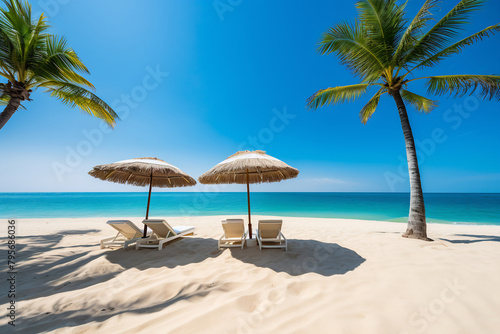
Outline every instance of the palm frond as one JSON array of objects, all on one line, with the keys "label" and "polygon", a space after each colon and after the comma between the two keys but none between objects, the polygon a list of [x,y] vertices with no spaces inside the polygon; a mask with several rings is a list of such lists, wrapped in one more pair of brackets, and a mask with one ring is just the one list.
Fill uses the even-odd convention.
[{"label": "palm frond", "polygon": [[4,91],[0,91],[0,106],[5,106],[9,103],[10,99],[10,96],[4,93],[2,92]]},{"label": "palm frond", "polygon": [[428,79],[426,84],[429,93],[437,95],[450,94],[456,97],[465,95],[467,93],[472,94],[480,87],[479,97],[483,98],[500,100],[500,76],[492,75],[449,75],[447,76],[435,76],[427,77]]},{"label": "palm frond", "polygon": [[460,53],[464,48],[493,35],[496,33],[500,32],[500,24],[496,24],[496,25],[488,27],[447,47],[430,57],[424,60],[413,68],[420,68],[425,66],[432,67],[436,65],[445,58],[453,54]]},{"label": "palm frond", "polygon": [[376,110],[377,107],[381,96],[387,92],[387,89],[383,87],[375,94],[361,110],[359,114],[362,124],[366,124]]},{"label": "palm frond", "polygon": [[24,67],[27,69],[36,65],[44,58],[46,50],[46,39],[48,35],[43,32],[49,28],[45,15],[41,14],[36,23],[31,25],[31,31],[26,37],[25,49],[24,54]]},{"label": "palm frond", "polygon": [[318,45],[318,51],[322,54],[327,54],[336,53],[342,64],[350,69],[364,81],[369,82],[379,79],[384,70],[383,58],[385,50],[379,47],[369,43],[366,30],[363,25],[356,21],[353,26],[346,22],[340,23],[328,30],[322,37]]},{"label": "palm frond", "polygon": [[403,88],[400,92],[401,96],[403,100],[410,104],[416,109],[421,112],[429,113],[430,112],[436,107],[438,106],[437,101],[431,100],[427,98],[409,91],[407,90],[403,90]]},{"label": "palm frond", "polygon": [[[0,96],[0,106],[7,106],[10,100],[10,96],[4,94]],[[20,109],[26,110],[26,106],[25,108],[21,103],[19,106]]]},{"label": "palm frond", "polygon": [[47,88],[47,90],[52,96],[61,100],[66,105],[72,108],[77,107],[88,114],[101,119],[111,126],[114,126],[119,117],[111,107],[90,91],[73,83],[57,81],[47,81],[39,85],[39,87]]},{"label": "palm frond", "polygon": [[2,72],[2,76],[6,78],[11,81],[15,81],[15,77],[13,72],[13,68],[10,57],[10,50],[6,41],[5,42],[5,37],[0,28],[0,67]]},{"label": "palm frond", "polygon": [[[72,108],[77,107],[87,113],[103,120],[112,126],[119,118],[111,107],[89,90],[93,90],[94,86],[80,74],[88,74],[89,72],[74,50],[69,47],[67,42],[64,38],[49,34],[45,31],[50,27],[43,14],[32,21],[32,13],[30,4],[26,1],[16,0],[1,0],[4,6],[0,7],[0,75],[27,90],[43,87],[53,96]],[[11,92],[6,92],[1,89],[0,103],[8,103]]]},{"label": "palm frond", "polygon": [[48,36],[46,39],[46,54],[41,60],[38,66],[33,66],[31,70],[32,75],[28,80],[30,84],[35,85],[31,82],[44,81],[68,81],[77,84],[86,86],[94,89],[94,86],[86,79],[77,73],[79,71],[89,73],[89,71],[79,58],[74,50],[68,47],[66,39],[56,36]]},{"label": "palm frond", "polygon": [[387,65],[391,61],[393,52],[401,35],[405,25],[404,12],[405,4],[398,6],[395,0],[359,0],[356,4],[359,13],[359,17],[361,22],[365,28],[372,48],[380,48],[379,54],[383,64]]},{"label": "palm frond", "polygon": [[49,27],[43,15],[36,21],[32,21],[31,16],[31,7],[27,1],[23,2],[16,0],[9,1],[4,1],[6,8],[0,8],[0,62],[2,69],[12,77],[17,76],[16,80],[20,82],[24,82],[29,68],[31,67],[31,63],[42,57],[44,44],[41,38],[46,35],[42,33]]},{"label": "palm frond", "polygon": [[89,73],[88,69],[82,62],[79,58],[74,50],[68,46],[67,40],[63,37],[60,37],[56,35],[51,35],[47,40],[47,55],[49,59],[55,62],[59,65],[72,70],[76,70],[84,72]]},{"label": "palm frond", "polygon": [[461,0],[457,5],[440,20],[425,34],[418,39],[414,46],[405,57],[403,63],[412,63],[419,62],[432,56],[441,50],[452,40],[457,37],[472,12],[479,9],[485,1],[483,0]]},{"label": "palm frond", "polygon": [[27,22],[31,22],[31,6],[28,1],[10,0],[2,0],[8,12],[15,12],[22,19]]},{"label": "palm frond", "polygon": [[28,33],[29,25],[23,18],[22,11],[16,11],[17,9],[11,3],[4,1],[4,2],[8,9],[0,8],[0,30],[2,37],[2,49],[5,49],[7,52],[0,54],[3,56],[0,60],[8,64],[13,68],[22,64],[24,49],[24,35]]},{"label": "palm frond", "polygon": [[437,7],[438,3],[442,0],[427,0],[423,5],[417,14],[414,18],[410,23],[405,31],[402,35],[393,57],[393,66],[404,66],[405,64],[401,62],[408,50],[411,49],[416,41],[418,36],[431,18],[432,14],[432,10]]},{"label": "palm frond", "polygon": [[355,85],[332,87],[326,89],[320,90],[310,97],[307,101],[307,106],[311,109],[316,109],[321,107],[325,105],[335,104],[353,101],[366,92],[367,87],[368,88],[369,84],[357,84]]}]

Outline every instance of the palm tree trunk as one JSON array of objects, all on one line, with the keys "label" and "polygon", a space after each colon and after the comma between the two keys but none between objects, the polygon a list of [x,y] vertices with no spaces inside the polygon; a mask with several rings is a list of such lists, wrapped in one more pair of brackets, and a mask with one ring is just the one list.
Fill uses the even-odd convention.
[{"label": "palm tree trunk", "polygon": [[4,128],[3,127],[9,120],[12,116],[18,109],[22,100],[19,98],[11,98],[9,101],[8,105],[7,105],[2,113],[0,113],[0,129]]},{"label": "palm tree trunk", "polygon": [[410,208],[407,229],[402,237],[419,239],[427,241],[433,241],[427,237],[426,226],[425,208],[417,157],[415,145],[413,136],[406,109],[404,102],[398,90],[394,90],[390,93],[395,101],[398,109],[405,140],[409,174],[410,186]]}]

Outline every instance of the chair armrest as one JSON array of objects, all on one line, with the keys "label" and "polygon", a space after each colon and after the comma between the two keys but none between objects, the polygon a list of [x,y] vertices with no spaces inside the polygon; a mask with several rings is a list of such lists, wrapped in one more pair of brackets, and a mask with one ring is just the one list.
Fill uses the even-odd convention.
[{"label": "chair armrest", "polygon": [[112,241],[116,239],[116,237],[110,237],[108,238],[107,238],[100,240],[100,248],[103,249],[107,246],[103,245],[108,242]]},{"label": "chair armrest", "polygon": [[110,237],[108,238],[103,239],[100,241],[101,243],[114,240],[116,237]]},{"label": "chair armrest", "polygon": [[147,238],[140,238],[137,240],[137,244],[142,244],[146,243],[150,240],[154,239],[157,240],[157,239],[149,237],[145,237]]},{"label": "chair armrest", "polygon": [[124,245],[123,248],[126,249],[127,249],[128,246],[132,244],[136,243],[142,239],[141,237],[137,237],[139,238],[135,238],[128,240],[124,241]]}]

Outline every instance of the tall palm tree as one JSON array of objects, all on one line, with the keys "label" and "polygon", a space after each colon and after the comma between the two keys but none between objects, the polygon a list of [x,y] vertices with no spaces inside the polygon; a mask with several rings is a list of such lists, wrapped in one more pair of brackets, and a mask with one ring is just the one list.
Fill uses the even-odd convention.
[{"label": "tall palm tree", "polygon": [[361,122],[366,123],[375,111],[382,95],[387,94],[393,98],[398,110],[405,140],[411,192],[408,225],[403,237],[430,240],[427,236],[425,209],[415,145],[405,103],[422,112],[429,112],[438,105],[435,101],[407,90],[412,81],[425,80],[428,94],[441,95],[448,94],[459,96],[478,90],[478,97],[500,100],[500,76],[461,74],[415,77],[416,71],[429,67],[434,67],[447,57],[460,52],[466,47],[500,31],[500,24],[488,27],[466,38],[456,40],[472,12],[480,8],[485,0],[462,0],[433,26],[429,26],[440,1],[434,0],[427,0],[412,21],[405,19],[405,3],[399,6],[396,0],[361,0],[356,3],[358,18],[351,24],[344,22],[336,25],[324,33],[319,43],[318,51],[322,54],[336,54],[340,59],[341,63],[353,71],[360,79],[361,83],[347,86],[339,86],[320,90],[308,99],[308,107],[315,109],[326,105],[353,101],[365,93],[369,87],[377,87],[378,91],[360,111]]},{"label": "tall palm tree", "polygon": [[30,101],[30,95],[36,88],[43,88],[54,97],[58,98],[65,104],[71,107],[77,107],[89,114],[103,120],[112,127],[118,117],[111,107],[93,93],[94,86],[77,72],[90,73],[72,48],[68,46],[64,38],[48,34],[47,30],[49,26],[43,13],[37,20],[32,20],[31,7],[27,1],[13,0],[2,0],[5,8],[0,8],[0,75],[6,79],[8,83],[0,83],[0,103],[7,106],[0,114],[0,129],[4,126],[21,105],[21,101]]}]

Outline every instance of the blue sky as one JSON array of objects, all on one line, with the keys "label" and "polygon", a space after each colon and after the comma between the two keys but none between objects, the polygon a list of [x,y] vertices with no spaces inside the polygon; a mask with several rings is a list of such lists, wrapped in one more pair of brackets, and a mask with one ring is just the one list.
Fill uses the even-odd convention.
[{"label": "blue sky", "polygon": [[[41,91],[32,94],[33,102],[25,103],[27,110],[19,110],[0,132],[1,177],[0,192],[45,191],[142,191],[146,189],[99,181],[86,174],[93,166],[136,157],[154,156],[176,165],[195,178],[238,150],[259,148],[299,169],[301,173],[297,179],[271,184],[251,186],[254,191],[409,191],[403,135],[394,102],[385,94],[373,118],[364,126],[359,120],[358,112],[371,96],[366,96],[353,103],[326,107],[314,112],[305,110],[305,100],[320,88],[356,83],[357,79],[332,56],[320,56],[314,48],[322,33],[341,20],[352,20],[356,14],[352,1],[231,0],[203,1],[123,0],[119,1],[41,0],[32,2],[34,13],[45,12],[53,25],[52,32],[65,36],[91,71],[90,81],[96,86],[98,95],[114,107],[122,119],[111,132],[98,120],[66,107]],[[473,97],[451,98],[437,97],[441,104],[430,115],[422,115],[409,108],[410,119],[418,146],[424,192],[500,192],[500,103],[493,101],[482,101]],[[443,62],[439,67],[420,74],[500,74],[500,44],[498,35],[466,49],[463,53]],[[465,33],[472,33],[499,21],[500,2],[490,0],[482,10],[476,13]],[[424,1],[412,0],[407,12],[413,16]],[[235,185],[212,190],[245,191],[244,187]],[[442,5],[442,14],[446,13],[457,1],[445,1]],[[423,85],[417,83],[412,90],[425,95]],[[198,186],[183,191],[200,191],[206,189]]]}]

